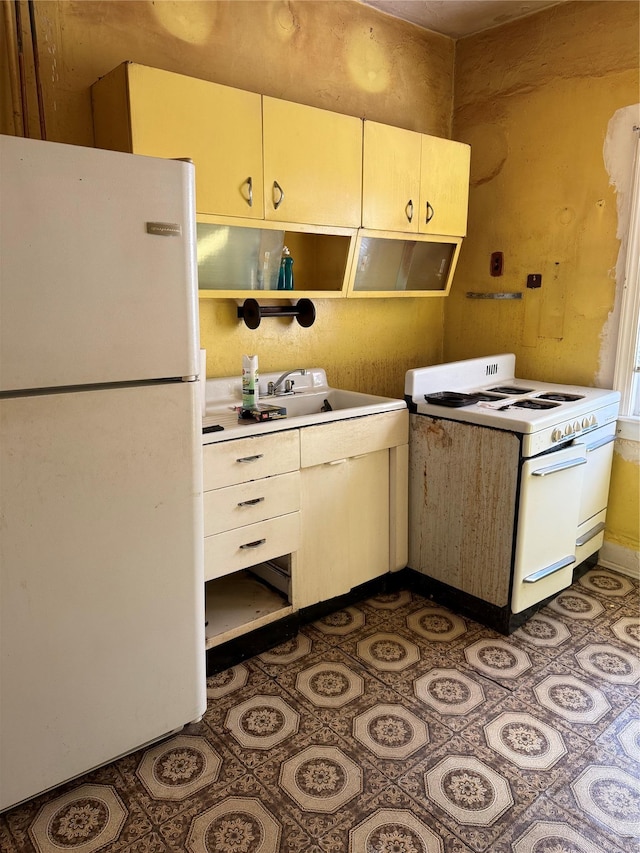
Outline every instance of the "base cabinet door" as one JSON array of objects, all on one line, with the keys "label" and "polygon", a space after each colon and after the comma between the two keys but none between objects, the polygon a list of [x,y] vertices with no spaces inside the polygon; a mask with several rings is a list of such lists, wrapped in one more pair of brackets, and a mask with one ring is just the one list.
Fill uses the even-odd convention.
[{"label": "base cabinet door", "polygon": [[385,449],[355,457],[332,461],[301,470],[301,545],[296,557],[295,583],[293,593],[295,607],[305,607],[347,593],[354,587],[389,571],[389,451]]},{"label": "base cabinet door", "polygon": [[390,526],[389,511],[389,451],[382,450],[348,459],[349,489],[348,511],[349,515],[349,564],[348,574],[351,588],[381,575],[389,571],[389,530]]},{"label": "base cabinet door", "polygon": [[341,595],[350,589],[347,577],[346,565],[348,561],[349,543],[348,500],[348,480],[347,459],[334,463],[327,463],[302,470],[300,484],[301,514],[301,536],[300,547],[294,558],[292,573],[294,608],[302,608]]}]

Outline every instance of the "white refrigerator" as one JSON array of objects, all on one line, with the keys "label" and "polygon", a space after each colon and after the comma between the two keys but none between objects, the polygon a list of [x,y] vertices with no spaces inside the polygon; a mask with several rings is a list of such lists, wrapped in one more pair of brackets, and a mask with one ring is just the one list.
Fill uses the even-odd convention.
[{"label": "white refrigerator", "polygon": [[193,164],[4,136],[0,138],[0,811],[199,719],[206,707],[202,507],[201,414],[197,378],[199,364]]}]

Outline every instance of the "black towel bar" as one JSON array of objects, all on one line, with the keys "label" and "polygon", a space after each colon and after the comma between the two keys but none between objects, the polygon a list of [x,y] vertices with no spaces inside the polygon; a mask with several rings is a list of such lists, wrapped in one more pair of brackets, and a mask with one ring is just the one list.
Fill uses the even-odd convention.
[{"label": "black towel bar", "polygon": [[294,305],[262,306],[254,299],[246,299],[242,306],[237,307],[237,319],[243,319],[249,329],[257,329],[263,317],[294,317],[302,327],[307,328],[314,324],[316,317],[316,310],[310,299],[302,298]]}]

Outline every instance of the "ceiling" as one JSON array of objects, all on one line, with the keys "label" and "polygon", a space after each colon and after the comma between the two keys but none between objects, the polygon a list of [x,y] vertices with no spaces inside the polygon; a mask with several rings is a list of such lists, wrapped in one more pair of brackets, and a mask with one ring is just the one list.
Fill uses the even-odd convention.
[{"label": "ceiling", "polygon": [[393,16],[413,23],[423,28],[443,34],[455,39],[501,25],[508,21],[534,13],[545,7],[556,5],[567,0],[361,0],[359,1]]}]

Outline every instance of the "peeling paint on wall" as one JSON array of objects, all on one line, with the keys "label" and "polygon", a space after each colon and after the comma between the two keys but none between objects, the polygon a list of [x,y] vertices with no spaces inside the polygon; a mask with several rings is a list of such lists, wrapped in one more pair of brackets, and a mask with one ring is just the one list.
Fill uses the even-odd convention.
[{"label": "peeling paint on wall", "polygon": [[603,387],[612,387],[613,381],[620,313],[624,284],[630,214],[631,191],[636,139],[633,127],[640,125],[640,103],[618,109],[609,122],[603,148],[603,157],[610,184],[615,189],[617,208],[617,230],[616,235],[620,241],[619,251],[614,272],[616,283],[616,288],[614,305],[602,330],[600,337],[600,357],[596,385]]}]

